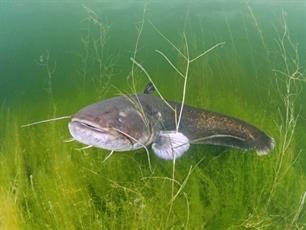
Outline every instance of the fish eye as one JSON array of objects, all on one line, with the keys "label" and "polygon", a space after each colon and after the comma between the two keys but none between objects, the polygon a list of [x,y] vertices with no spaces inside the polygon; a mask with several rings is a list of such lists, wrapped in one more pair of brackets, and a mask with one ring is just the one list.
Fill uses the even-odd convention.
[{"label": "fish eye", "polygon": [[107,114],[111,113],[111,111],[109,110],[107,110],[102,113]]}]

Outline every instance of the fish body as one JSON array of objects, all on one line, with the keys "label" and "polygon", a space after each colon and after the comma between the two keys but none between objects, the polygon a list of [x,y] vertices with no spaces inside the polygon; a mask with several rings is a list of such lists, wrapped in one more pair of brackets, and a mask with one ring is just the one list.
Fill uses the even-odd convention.
[{"label": "fish body", "polygon": [[[181,121],[178,130],[176,128],[176,115],[173,109],[166,105],[164,101],[159,97],[147,94],[140,94],[127,97],[123,96],[114,97],[85,107],[73,116],[69,125],[70,132],[74,139],[84,144],[114,151],[126,151],[138,149],[152,144],[153,151],[161,158],[168,159],[178,158],[188,150],[190,144],[205,144],[225,146],[247,150],[254,149],[260,155],[265,155],[274,148],[274,140],[262,131],[254,126],[239,119],[219,113],[184,105]],[[179,111],[181,106],[180,103],[168,101],[171,106]]]}]

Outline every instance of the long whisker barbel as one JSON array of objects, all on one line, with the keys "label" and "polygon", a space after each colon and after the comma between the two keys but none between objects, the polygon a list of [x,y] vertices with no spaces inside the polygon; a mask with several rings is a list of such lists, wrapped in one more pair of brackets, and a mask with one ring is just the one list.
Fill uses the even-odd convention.
[{"label": "long whisker barbel", "polygon": [[65,116],[54,118],[49,119],[45,120],[43,120],[27,124],[21,126],[21,128],[27,127],[35,125],[49,122],[54,121],[60,120],[67,119],[71,118],[71,115],[67,116]]},{"label": "long whisker barbel", "polygon": [[114,151],[113,149],[105,158],[103,161],[103,163],[106,161],[113,155]]},{"label": "long whisker barbel", "polygon": [[116,131],[120,133],[133,140],[144,148],[147,154],[148,162],[150,171],[152,172],[150,157],[148,148],[143,144],[141,143],[135,138],[121,130],[116,128],[112,128]]}]

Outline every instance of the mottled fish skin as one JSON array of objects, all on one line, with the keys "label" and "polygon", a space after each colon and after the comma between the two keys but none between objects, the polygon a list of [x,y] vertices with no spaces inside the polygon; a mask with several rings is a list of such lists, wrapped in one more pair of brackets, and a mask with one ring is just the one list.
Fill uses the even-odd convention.
[{"label": "mottled fish skin", "polygon": [[[133,95],[129,98],[122,96],[111,98],[83,108],[80,112],[74,115],[72,119],[85,120],[97,127],[109,128],[113,127],[131,135],[143,144],[148,145],[152,143],[160,131],[176,130],[175,115],[174,111],[165,104],[159,97],[147,94]],[[191,143],[200,144],[208,144],[226,146],[243,149],[255,149],[259,155],[265,155],[274,148],[274,140],[256,127],[236,118],[203,109],[196,108],[188,105],[184,105],[180,126],[178,131],[182,133],[188,138]],[[181,104],[179,103],[168,101],[171,105],[179,111]]]},{"label": "mottled fish skin", "polygon": [[[189,139],[191,143],[207,144],[227,146],[242,149],[255,149],[260,154],[266,154],[274,148],[274,140],[259,129],[252,125],[242,120],[219,113],[186,105],[184,106],[181,123],[180,122],[179,132],[181,132]],[[174,111],[169,108],[159,97],[148,95],[138,95],[139,100],[143,106],[148,116],[154,118],[158,127],[154,127],[164,130],[175,130],[175,116]],[[181,105],[180,103],[170,102],[171,106],[176,107],[178,111]]]}]

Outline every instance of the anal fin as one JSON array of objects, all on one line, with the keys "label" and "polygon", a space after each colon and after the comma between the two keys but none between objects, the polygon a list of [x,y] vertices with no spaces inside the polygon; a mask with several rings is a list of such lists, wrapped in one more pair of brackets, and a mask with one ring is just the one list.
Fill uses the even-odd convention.
[{"label": "anal fin", "polygon": [[230,147],[242,149],[248,149],[249,147],[249,146],[245,139],[241,137],[227,134],[216,134],[212,135],[197,139],[192,142],[193,143],[199,143],[204,144],[217,145]]}]

